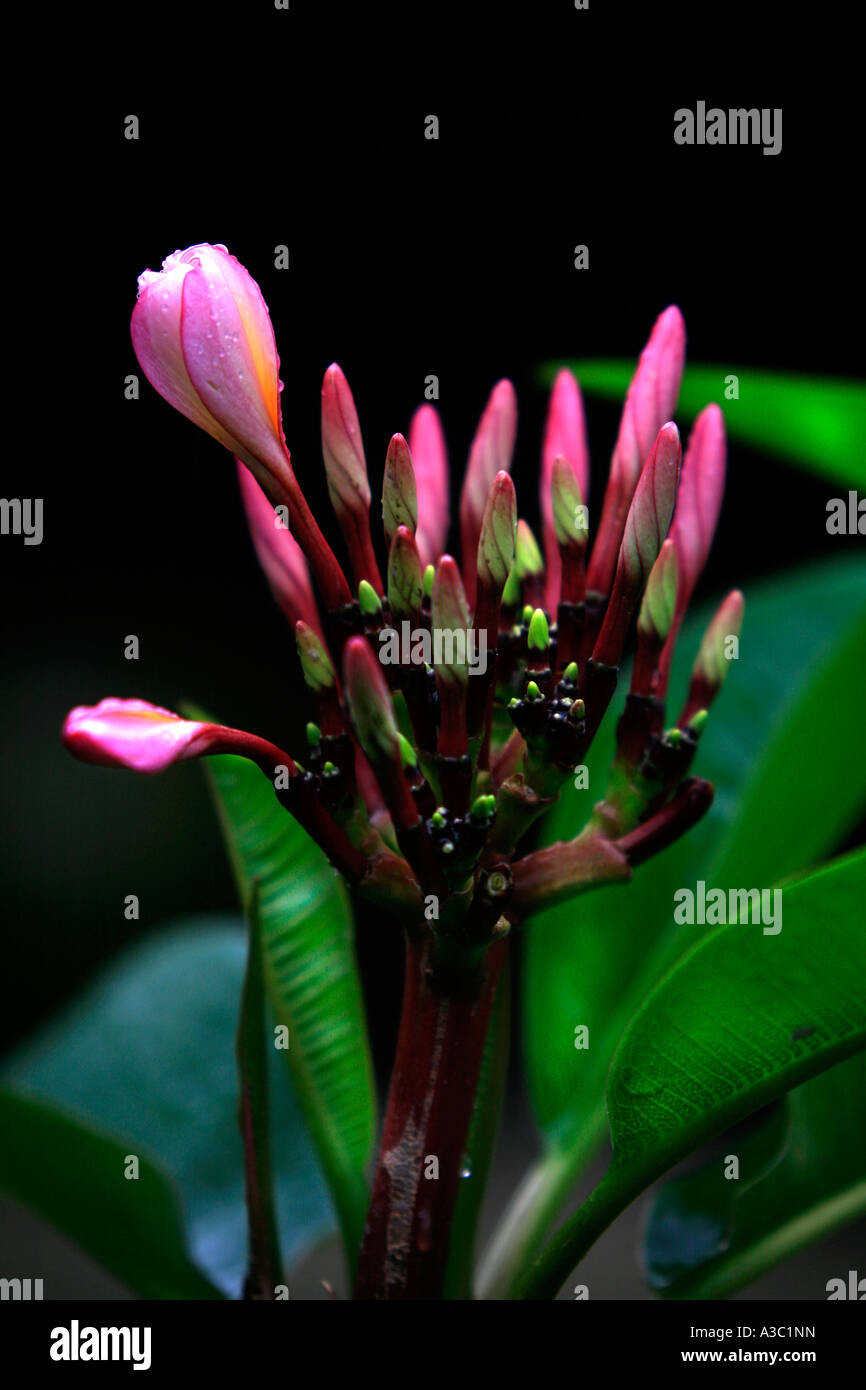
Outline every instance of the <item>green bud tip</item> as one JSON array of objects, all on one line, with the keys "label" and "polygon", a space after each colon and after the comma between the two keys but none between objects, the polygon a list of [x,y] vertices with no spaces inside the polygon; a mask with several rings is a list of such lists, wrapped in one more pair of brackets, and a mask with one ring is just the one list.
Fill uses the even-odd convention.
[{"label": "green bud tip", "polygon": [[306,723],[306,735],[307,741],[311,748],[317,747],[321,740],[321,731],[318,725],[312,722]]},{"label": "green bud tip", "polygon": [[381,601],[372,586],[365,580],[361,580],[358,589],[358,598],[361,611],[365,616],[377,616],[381,611]]},{"label": "green bud tip", "polygon": [[539,687],[535,681],[529,681],[526,688],[526,698],[534,702],[543,699],[542,693]]},{"label": "green bud tip", "polygon": [[682,738],[682,733],[677,727],[665,732],[664,738],[666,743],[673,747],[677,747],[680,743]]},{"label": "green bud tip", "polygon": [[579,678],[579,670],[577,662],[573,661],[567,665],[563,674],[563,678],[570,683],[577,685]]},{"label": "green bud tip", "polygon": [[527,604],[523,609],[522,614],[522,620],[524,624],[528,626],[530,624],[534,611],[531,605]]},{"label": "green bud tip", "polygon": [[423,592],[425,597],[430,598],[432,594],[435,575],[435,567],[430,563],[425,569],[423,577]]},{"label": "green bud tip", "polygon": [[406,768],[417,768],[417,757],[415,749],[406,737],[398,732],[398,740],[402,763]]},{"label": "green bud tip", "polygon": [[695,713],[689,723],[688,728],[692,735],[697,737],[702,733],[707,723],[708,717],[708,711],[704,708]]},{"label": "green bud tip", "polygon": [[533,612],[529,626],[528,639],[528,646],[530,651],[546,652],[549,647],[550,641],[549,628],[547,618],[543,610],[537,608]]},{"label": "green bud tip", "polygon": [[509,702],[508,707],[509,709],[513,709],[519,707],[522,703],[520,699],[516,697],[512,697]]},{"label": "green bud tip", "polygon": [[446,824],[446,818],[441,809],[437,809],[430,818],[431,824],[437,828],[443,828]]},{"label": "green bud tip", "polygon": [[568,716],[569,720],[576,723],[582,721],[585,717],[585,705],[583,699],[576,699],[572,704],[568,712]]},{"label": "green bud tip", "polygon": [[330,761],[326,761],[323,766],[322,771],[324,775],[330,775],[337,772],[337,769],[334,763]]},{"label": "green bud tip", "polygon": [[493,813],[495,808],[496,800],[495,795],[489,794],[478,796],[470,809],[470,816],[473,820],[486,821]]}]

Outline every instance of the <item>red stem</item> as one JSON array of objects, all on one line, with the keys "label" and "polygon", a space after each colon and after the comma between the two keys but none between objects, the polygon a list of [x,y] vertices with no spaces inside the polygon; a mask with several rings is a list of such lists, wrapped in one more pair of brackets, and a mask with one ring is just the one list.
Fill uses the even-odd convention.
[{"label": "red stem", "polygon": [[[496,987],[507,949],[507,939],[489,948],[477,968],[439,983],[430,963],[430,939],[407,938],[406,970],[401,1023],[372,1198],[359,1260],[354,1298],[362,1300],[436,1300],[442,1297],[452,1219],[465,1159],[465,1148]],[[427,1176],[433,1157],[438,1161],[438,1176]]]}]

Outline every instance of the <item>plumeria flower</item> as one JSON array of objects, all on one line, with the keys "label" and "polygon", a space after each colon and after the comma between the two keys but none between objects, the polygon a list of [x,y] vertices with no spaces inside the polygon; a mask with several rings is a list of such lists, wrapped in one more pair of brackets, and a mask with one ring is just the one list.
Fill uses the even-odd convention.
[{"label": "plumeria flower", "polygon": [[[732,594],[707,636],[675,738],[663,734],[665,692],[676,635],[706,560],[722,499],[725,445],[721,413],[711,405],[695,422],[682,468],[679,433],[672,419],[684,362],[685,329],[674,306],[662,312],[640,357],[624,406],[597,532],[592,538],[583,517],[591,473],[579,383],[564,369],[554,380],[541,450],[541,544],[522,516],[510,474],[517,429],[517,395],[508,379],[495,384],[472,441],[459,502],[460,563],[447,553],[449,483],[444,433],[434,406],[420,406],[406,434],[394,434],[384,461],[381,499],[384,547],[378,554],[371,522],[372,491],[358,413],[348,381],[337,363],[326,369],[322,390],[322,449],[329,494],[348,555],[351,583],[312,518],[293,470],[280,415],[279,359],[268,309],[257,283],[224,246],[200,244],[168,256],[160,272],[144,271],[132,320],[133,345],[147,377],[167,401],[234,453],[253,543],[275,599],[292,627],[314,718],[302,770],[288,755],[250,734],[185,719],[139,701],[109,700],[71,713],[64,727],[65,744],[80,758],[151,773],[192,757],[230,750],[254,759],[266,772],[292,767],[289,809],[310,824],[313,802],[319,843],[356,883],[397,844],[419,895],[454,878],[453,864],[461,864],[462,911],[489,899],[490,861],[509,865],[510,899],[478,911],[477,932],[489,934],[503,913],[514,920],[544,897],[542,878],[519,856],[520,837],[584,757],[612,698],[628,641],[636,625],[637,654],[608,797],[577,841],[629,835],[675,800],[726,667],[718,656],[721,629],[740,629],[742,598]],[[482,636],[491,658],[473,681],[465,655],[432,651],[433,660],[382,665],[380,638],[396,621],[440,634]],[[392,696],[400,691],[413,737],[400,730]],[[514,730],[505,738],[495,708],[506,708]],[[445,840],[433,814],[449,822]]]},{"label": "plumeria flower", "polygon": [[[406,923],[426,979],[448,977],[456,960],[479,962],[527,915],[605,884],[628,880],[636,867],[689,830],[712,803],[713,787],[689,771],[727,668],[727,641],[742,625],[743,597],[735,590],[720,607],[701,646],[680,719],[665,730],[665,697],[678,631],[707,559],[721,504],[726,451],[721,413],[711,405],[696,420],[683,458],[674,416],[684,360],[686,329],[676,306],[661,313],[638,362],[622,412],[597,528],[586,523],[590,467],[580,386],[568,370],[554,380],[540,454],[540,530],[536,539],[511,476],[517,425],[517,395],[507,379],[494,386],[471,444],[457,511],[459,560],[449,552],[449,477],[443,428],[434,406],[425,404],[387,446],[380,490],[371,485],[358,412],[345,373],[334,363],[325,371],[321,402],[322,452],[328,491],[349,562],[344,570],[312,517],[286,447],[280,410],[279,360],[269,313],[256,282],[224,246],[200,244],[168,257],[161,271],[142,274],[131,327],[135,352],[155,390],[238,459],[242,499],[257,555],[297,647],[308,707],[306,747],[295,757],[256,735],[175,715],[141,700],[110,699],[71,711],[62,730],[67,749],[84,761],[153,774],[185,760],[227,752],[252,759],[273,784],[276,797],[317,842],[350,884]],[[525,832],[566,789],[609,708],[632,639],[637,649],[606,793],[569,842],[526,852]],[[381,1271],[394,1212],[387,1152],[417,1119],[403,1089],[393,1088],[358,1281],[369,1292]],[[420,1184],[447,1205],[456,1196],[443,1184]],[[481,1064],[481,1052],[463,1057],[467,1075]],[[377,544],[373,496],[382,524]]]}]

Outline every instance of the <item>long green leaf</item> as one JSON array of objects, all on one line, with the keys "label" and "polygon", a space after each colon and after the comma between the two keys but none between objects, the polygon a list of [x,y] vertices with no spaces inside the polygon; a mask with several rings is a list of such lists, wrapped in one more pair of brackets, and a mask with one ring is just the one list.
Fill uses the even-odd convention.
[{"label": "long green leaf", "polygon": [[[729,435],[846,486],[866,489],[866,460],[858,443],[866,434],[866,389],[859,381],[770,372],[730,363],[717,365],[691,364],[686,367],[678,403],[678,414],[692,418],[711,401],[722,406]],[[619,360],[583,360],[569,363],[586,393],[618,401],[623,399],[634,369],[634,362]],[[738,378],[738,397],[731,400],[726,394],[732,374]],[[559,364],[543,367],[543,380],[551,382]]]},{"label": "long green leaf", "polygon": [[866,888],[866,851],[857,852],[783,889],[783,930],[770,935],[757,923],[721,926],[692,950],[659,984],[627,1027],[612,1064],[607,1090],[613,1155],[607,1174],[591,1197],[552,1240],[517,1291],[520,1297],[551,1297],[598,1235],[639,1193],[701,1144],[825,1069],[866,1047],[866,934],[862,930],[862,905]]},{"label": "long green leaf", "polygon": [[[0,1190],[44,1219],[142,1299],[208,1299],[222,1297],[188,1258],[177,1192],[157,1166],[140,1157],[135,1177],[128,1161],[128,1147],[45,1104],[4,1089],[0,1091]],[[46,1298],[53,1297],[49,1279],[43,1292]]]},{"label": "long green leaf", "polygon": [[742,1145],[724,1146],[739,1158],[739,1179],[727,1180],[721,1159],[703,1164],[698,1171],[670,1179],[657,1192],[644,1239],[644,1262],[652,1286],[673,1298],[702,1299],[728,1297],[804,1247],[866,1212],[866,1052],[862,1052],[791,1091],[762,1132],[765,1150],[744,1154]]},{"label": "long green leaf", "polygon": [[351,913],[347,893],[317,845],[284,811],[258,769],[243,759],[227,755],[209,759],[206,769],[242,902],[247,900],[253,880],[258,880],[267,990],[276,1021],[289,1029],[289,1047],[282,1053],[290,1068],[296,1092],[339,1215],[348,1263],[352,1269],[360,1245],[369,1197],[366,1170],[372,1152],[376,1110],[370,1056],[360,983],[354,953]]}]

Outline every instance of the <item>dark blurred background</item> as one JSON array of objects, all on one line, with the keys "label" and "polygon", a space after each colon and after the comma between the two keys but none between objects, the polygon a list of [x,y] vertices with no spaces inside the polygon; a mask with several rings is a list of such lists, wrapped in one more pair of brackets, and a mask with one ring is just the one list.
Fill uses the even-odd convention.
[{"label": "dark blurred background", "polygon": [[[25,217],[30,236],[24,270],[47,300],[27,353],[40,396],[28,428],[31,448],[5,458],[4,496],[44,496],[44,543],[35,547],[4,537],[3,828],[4,969],[0,983],[0,1051],[25,1035],[131,939],[184,912],[233,909],[235,898],[199,767],[185,766],[153,780],[78,765],[62,751],[57,734],[67,708],[113,693],[176,707],[184,697],[297,751],[308,712],[291,641],[254,560],[228,455],[158,398],[139,371],[127,332],[139,272],[195,241],[224,242],[258,280],[272,313],[281,359],[283,421],[296,472],[333,544],[340,540],[327,505],[318,435],[320,377],[333,359],[345,368],[358,405],[375,496],[389,435],[406,427],[433,373],[456,481],[489,389],[504,374],[515,381],[521,410],[514,472],[522,514],[537,522],[537,473],[545,400],[537,368],[547,360],[594,356],[636,357],[658,312],[675,301],[687,317],[689,360],[722,364],[746,382],[750,366],[853,377],[858,371],[846,332],[856,223],[841,175],[840,117],[815,78],[789,88],[744,31],[697,34],[695,15],[674,6],[514,9],[437,6],[431,11],[296,4],[286,13],[263,6],[230,23],[152,18],[153,32],[112,36],[113,60],[98,67],[86,33],[87,62],[70,82],[68,123],[33,103],[33,122],[46,132]],[[825,534],[825,501],[842,490],[737,444],[731,451],[727,503],[701,595],[748,583],[774,569],[858,543]],[[759,148],[680,148],[673,143],[673,111],[702,99],[709,105],[783,107],[783,153],[766,158]],[[362,918],[358,936],[378,1069],[387,1067],[399,1003],[401,943]],[[618,406],[587,400],[595,516],[617,426]],[[516,1102],[517,1151],[533,1143],[525,1113]],[[124,400],[124,377],[141,375],[141,399]],[[573,269],[575,244],[588,245],[590,269]],[[124,897],[136,893],[142,918],[125,921]],[[139,636],[140,660],[123,659],[126,635]],[[274,269],[274,247],[289,245],[290,269]],[[423,138],[426,115],[439,116],[439,141]],[[139,116],[140,140],[124,139],[126,115]]]}]

